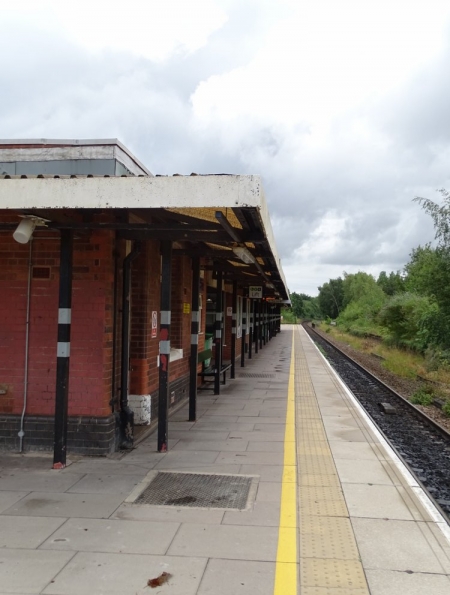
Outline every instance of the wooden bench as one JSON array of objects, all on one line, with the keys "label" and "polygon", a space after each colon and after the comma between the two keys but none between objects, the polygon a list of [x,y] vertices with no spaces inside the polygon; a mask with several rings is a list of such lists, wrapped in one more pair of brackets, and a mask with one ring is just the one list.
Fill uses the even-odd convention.
[{"label": "wooden bench", "polygon": [[[211,349],[207,349],[197,353],[197,362],[202,364],[202,371],[197,373],[204,380],[209,377],[213,377],[214,379],[216,373],[213,365],[205,366],[205,361],[212,359],[213,353]],[[226,373],[231,367],[231,362],[223,362],[221,368],[220,375],[224,375],[223,376],[222,384],[226,384]],[[208,384],[214,381],[212,380],[206,380]]]}]

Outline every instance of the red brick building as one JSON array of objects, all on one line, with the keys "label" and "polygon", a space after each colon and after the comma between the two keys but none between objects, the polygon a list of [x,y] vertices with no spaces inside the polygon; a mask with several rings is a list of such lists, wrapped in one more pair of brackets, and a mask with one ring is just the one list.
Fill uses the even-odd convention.
[{"label": "red brick building", "polygon": [[[153,176],[119,141],[0,141],[0,448],[18,450],[53,449],[55,466],[65,464],[66,451],[88,454],[105,454],[133,444],[136,422],[158,423],[158,450],[168,449],[168,410],[189,398],[191,419],[195,418],[197,386],[207,380],[218,394],[225,367],[229,376],[279,330],[279,305],[289,297],[277,255],[260,179],[256,176]],[[206,368],[210,375],[198,375]]]}]

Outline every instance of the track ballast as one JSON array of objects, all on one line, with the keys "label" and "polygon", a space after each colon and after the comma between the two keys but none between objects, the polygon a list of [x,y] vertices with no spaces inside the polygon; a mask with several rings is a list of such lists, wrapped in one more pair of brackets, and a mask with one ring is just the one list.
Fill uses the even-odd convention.
[{"label": "track ballast", "polygon": [[[419,410],[329,342],[307,325],[303,325],[305,329],[327,358],[330,363],[392,445],[398,454],[441,509],[445,516],[450,520],[450,434],[436,424]],[[382,411],[379,403],[386,403],[395,408],[395,414],[387,414]]]}]

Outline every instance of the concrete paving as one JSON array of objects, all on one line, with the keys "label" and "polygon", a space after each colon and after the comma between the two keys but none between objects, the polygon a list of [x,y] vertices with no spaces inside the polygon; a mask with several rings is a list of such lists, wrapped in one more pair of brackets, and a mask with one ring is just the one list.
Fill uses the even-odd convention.
[{"label": "concrete paving", "polygon": [[[156,435],[151,435],[128,454],[104,458],[71,457],[71,464],[63,471],[51,471],[51,456],[43,454],[0,454],[0,594],[105,595],[147,595],[152,592],[170,595],[414,595],[450,593],[450,545],[443,522],[388,447],[301,329],[286,327],[272,340],[230,380],[217,397],[207,390],[198,395],[198,422],[187,422],[187,406],[176,412],[169,421],[169,453],[156,453]],[[172,471],[256,476],[256,489],[248,509],[240,511],[135,504],[133,495],[141,490],[149,473]],[[294,581],[282,581],[286,565],[283,536],[290,534],[294,530],[295,563]],[[287,463],[287,427],[295,426],[295,460]],[[298,493],[290,516],[283,512],[289,503],[285,489],[293,481]],[[146,582],[166,571],[171,575],[167,583],[151,591]],[[292,388],[296,412],[290,421],[288,393]],[[295,337],[295,360],[290,360]]]}]

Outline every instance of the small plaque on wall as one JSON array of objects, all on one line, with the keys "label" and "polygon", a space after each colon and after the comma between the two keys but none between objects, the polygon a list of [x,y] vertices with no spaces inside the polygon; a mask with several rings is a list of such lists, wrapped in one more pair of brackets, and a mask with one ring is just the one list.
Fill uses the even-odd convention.
[{"label": "small plaque on wall", "polygon": [[156,338],[157,336],[157,311],[152,311],[152,319],[151,336],[152,338]]},{"label": "small plaque on wall", "polygon": [[190,303],[183,303],[183,313],[188,314],[191,312]]}]

